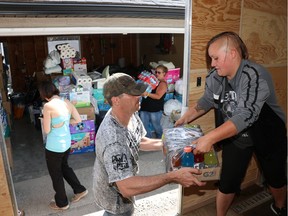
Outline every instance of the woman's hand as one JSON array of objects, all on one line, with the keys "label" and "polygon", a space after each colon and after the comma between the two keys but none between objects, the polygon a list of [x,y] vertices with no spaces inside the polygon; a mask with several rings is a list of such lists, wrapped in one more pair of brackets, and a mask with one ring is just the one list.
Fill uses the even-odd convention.
[{"label": "woman's hand", "polygon": [[150,93],[149,94],[146,90],[142,95],[142,96],[147,97],[148,97]]},{"label": "woman's hand", "polygon": [[210,151],[212,147],[215,142],[208,137],[210,136],[205,135],[196,140],[192,142],[192,144],[196,144],[196,148],[193,151],[194,154],[203,154]]}]

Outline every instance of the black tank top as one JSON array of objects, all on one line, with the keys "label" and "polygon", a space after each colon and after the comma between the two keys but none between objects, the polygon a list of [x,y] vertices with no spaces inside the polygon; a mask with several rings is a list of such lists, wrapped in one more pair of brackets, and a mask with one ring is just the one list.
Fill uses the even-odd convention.
[{"label": "black tank top", "polygon": [[[164,104],[164,100],[166,93],[159,99],[153,99],[149,97],[146,98],[142,97],[141,107],[140,111],[157,112],[163,110]],[[156,91],[159,86],[159,85],[150,93],[156,93]]]}]

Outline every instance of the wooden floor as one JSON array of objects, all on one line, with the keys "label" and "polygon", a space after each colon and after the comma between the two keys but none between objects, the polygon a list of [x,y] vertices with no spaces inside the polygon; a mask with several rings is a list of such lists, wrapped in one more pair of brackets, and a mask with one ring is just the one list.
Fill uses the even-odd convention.
[{"label": "wooden floor", "polygon": [[[274,215],[270,208],[270,205],[272,201],[272,197],[268,198],[265,199],[265,202],[259,202],[258,206],[256,202],[251,210],[248,207],[247,211],[237,212],[233,208],[240,205],[240,204],[244,204],[245,206],[245,202],[251,200],[251,197],[255,197],[255,195],[263,193],[267,193],[265,188],[261,187],[257,185],[253,185],[253,186],[247,188],[241,192],[241,194],[236,197],[232,205],[227,214],[227,216],[274,216]],[[183,215],[184,216],[211,216],[216,215],[216,207],[215,202],[212,203],[204,206],[193,211]]]}]

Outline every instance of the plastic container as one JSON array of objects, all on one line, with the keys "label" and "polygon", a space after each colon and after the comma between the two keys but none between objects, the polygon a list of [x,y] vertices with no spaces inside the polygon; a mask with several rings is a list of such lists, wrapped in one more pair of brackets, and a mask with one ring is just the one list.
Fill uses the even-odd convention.
[{"label": "plastic container", "polygon": [[204,154],[195,154],[194,157],[194,163],[204,163]]},{"label": "plastic container", "polygon": [[174,155],[172,157],[172,165],[173,169],[176,169],[180,167],[181,165],[181,156],[183,155],[183,151],[179,151],[181,152],[178,152]]},{"label": "plastic container", "polygon": [[216,167],[217,167],[218,163],[217,157],[215,151],[213,150],[210,151],[204,154],[204,160],[205,168]]},{"label": "plastic container", "polygon": [[181,166],[184,167],[194,167],[194,154],[192,152],[192,148],[190,146],[186,146],[185,148],[184,146],[184,151],[183,155],[181,159]]}]

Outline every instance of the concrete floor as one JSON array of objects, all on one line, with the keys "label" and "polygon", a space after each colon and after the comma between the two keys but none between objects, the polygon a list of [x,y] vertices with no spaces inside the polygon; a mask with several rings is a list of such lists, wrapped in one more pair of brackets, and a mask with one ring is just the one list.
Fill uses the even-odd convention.
[{"label": "concrete floor", "polygon": [[[71,155],[69,159],[69,164],[74,170],[82,184],[91,192],[82,200],[70,206],[69,210],[61,212],[51,210],[48,205],[54,194],[50,177],[48,173],[45,161],[44,148],[41,131],[36,129],[27,116],[23,116],[23,118],[14,121],[11,136],[11,140],[13,152],[13,161],[14,165],[12,170],[12,174],[17,202],[19,209],[24,209],[27,216],[64,215],[74,216],[85,215],[102,215],[101,209],[95,205],[92,192],[92,172],[95,156],[95,152]],[[155,191],[143,195],[137,196],[136,209],[135,215],[156,215],[155,210],[159,216],[177,215],[178,185],[172,184],[163,187]],[[161,173],[165,171],[163,156],[162,152],[140,152],[140,175],[149,175]],[[73,197],[73,192],[69,185],[65,185],[68,198]]]}]

